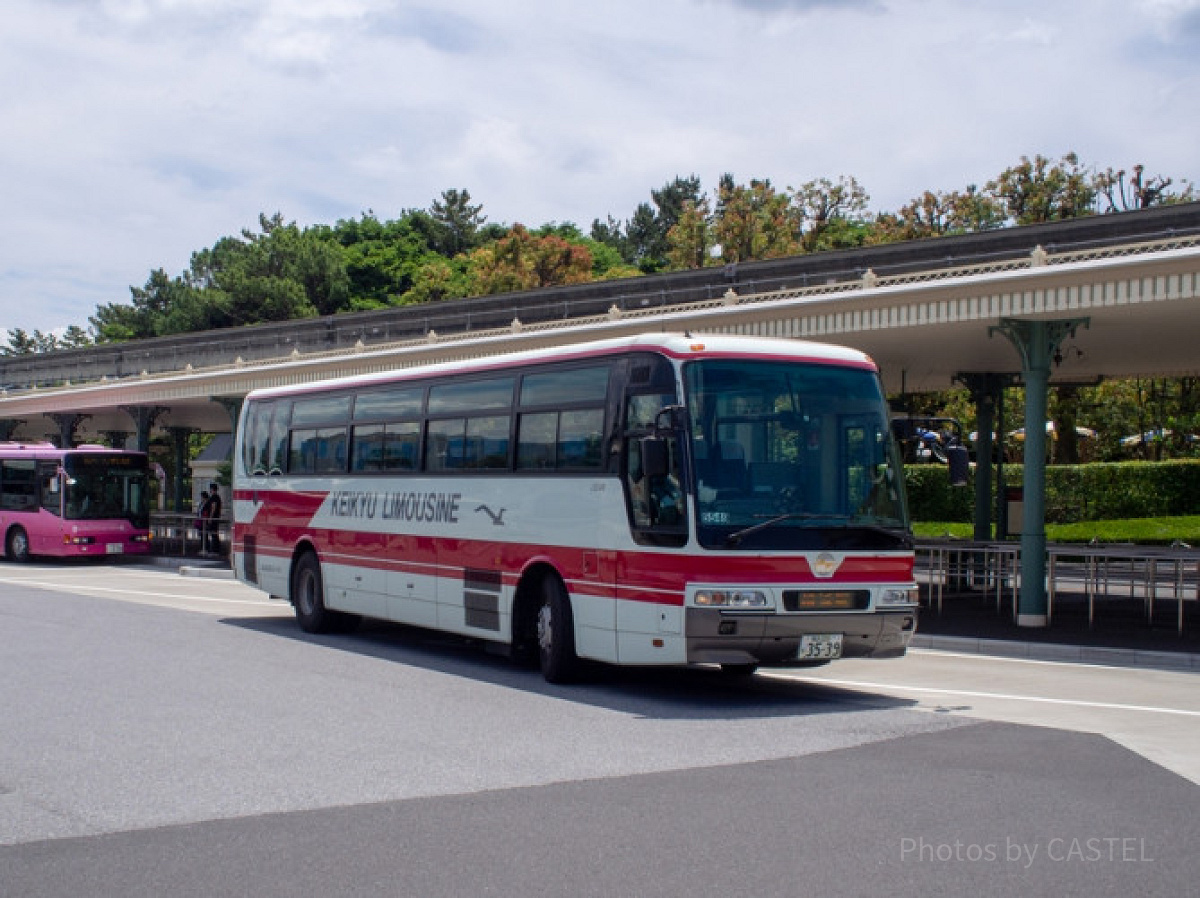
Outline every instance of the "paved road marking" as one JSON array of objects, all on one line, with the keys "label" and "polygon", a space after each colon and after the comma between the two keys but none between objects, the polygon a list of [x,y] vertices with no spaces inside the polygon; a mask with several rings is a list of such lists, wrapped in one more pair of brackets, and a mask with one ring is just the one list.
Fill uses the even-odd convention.
[{"label": "paved road marking", "polygon": [[171,599],[245,605],[261,607],[266,606],[277,606],[278,603],[266,598],[259,600],[224,598],[203,595],[174,593],[169,592],[133,590],[126,588],[113,588],[74,583],[68,584],[58,582],[21,578],[6,578],[0,578],[0,583],[44,588],[58,591],[67,590],[76,590],[92,593],[104,593],[132,597],[138,596],[155,599]]},{"label": "paved road marking", "polygon": [[[1151,706],[1052,698],[1041,696],[948,689],[905,685],[898,683],[884,683],[827,678],[804,677],[808,682],[881,691],[903,691],[968,698],[1004,700],[1114,710],[1166,714],[1200,718],[1200,711]],[[771,676],[781,676],[791,679],[800,678],[776,673],[767,673]]]}]

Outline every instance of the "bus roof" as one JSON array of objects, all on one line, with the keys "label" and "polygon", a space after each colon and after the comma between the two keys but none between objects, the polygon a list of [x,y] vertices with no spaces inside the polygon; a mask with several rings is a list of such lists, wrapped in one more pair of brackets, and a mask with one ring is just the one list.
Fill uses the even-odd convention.
[{"label": "bus roof", "polygon": [[737,336],[714,334],[653,333],[461,360],[420,365],[383,372],[259,389],[250,393],[246,399],[280,398],[329,389],[362,388],[422,377],[489,371],[538,362],[582,360],[636,350],[655,351],[677,358],[736,357],[770,359],[785,359],[877,370],[873,361],[864,352],[838,345],[791,339]]}]

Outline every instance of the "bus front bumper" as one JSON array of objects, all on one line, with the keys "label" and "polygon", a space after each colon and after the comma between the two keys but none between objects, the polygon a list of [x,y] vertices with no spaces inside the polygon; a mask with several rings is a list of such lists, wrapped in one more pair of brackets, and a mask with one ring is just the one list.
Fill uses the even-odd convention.
[{"label": "bus front bumper", "polygon": [[726,665],[756,664],[765,666],[792,667],[812,666],[837,657],[854,658],[891,658],[903,656],[916,630],[917,607],[904,607],[893,610],[850,613],[742,613],[728,610],[687,608],[685,627],[688,663],[714,663]]}]

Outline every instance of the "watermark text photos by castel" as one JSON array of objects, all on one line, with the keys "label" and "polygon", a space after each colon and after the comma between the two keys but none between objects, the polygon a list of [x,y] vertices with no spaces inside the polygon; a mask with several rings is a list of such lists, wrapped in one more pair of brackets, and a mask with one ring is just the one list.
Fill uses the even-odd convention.
[{"label": "watermark text photos by castel", "polygon": [[930,841],[922,837],[906,837],[901,839],[901,861],[906,862],[929,863],[1018,863],[1027,869],[1038,863],[1151,863],[1155,861],[1144,838],[1116,836],[1085,836],[1081,837],[1056,837],[1043,840],[1023,841],[1011,837],[989,842],[969,842],[958,840],[944,842]]}]

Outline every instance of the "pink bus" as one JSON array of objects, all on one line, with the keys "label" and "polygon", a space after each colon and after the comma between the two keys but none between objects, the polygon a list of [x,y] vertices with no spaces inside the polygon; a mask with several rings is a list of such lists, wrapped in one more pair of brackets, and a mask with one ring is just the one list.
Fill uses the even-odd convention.
[{"label": "pink bus", "polygon": [[580,659],[635,665],[714,664],[743,675],[761,666],[811,666],[842,657],[901,657],[915,631],[917,607],[913,552],[900,467],[878,371],[868,357],[854,350],[814,343],[721,336],[648,335],[252,392],[244,405],[234,457],[234,568],[239,579],[292,602],[301,628],[311,632],[339,629],[362,615],[451,632],[505,646],[513,656],[537,662],[550,682],[570,679]]},{"label": "pink bus", "polygon": [[4,558],[21,563],[33,556],[83,556],[143,554],[150,549],[148,457],[143,453],[114,450],[100,446],[82,445],[74,449],[60,449],[49,443],[0,442],[0,527]]}]

